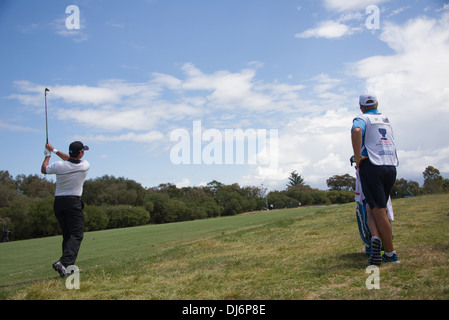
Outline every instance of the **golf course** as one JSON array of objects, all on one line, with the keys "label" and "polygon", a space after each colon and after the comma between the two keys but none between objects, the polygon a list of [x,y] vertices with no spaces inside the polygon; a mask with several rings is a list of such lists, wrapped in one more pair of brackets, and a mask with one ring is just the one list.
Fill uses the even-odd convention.
[{"label": "golf course", "polygon": [[254,212],[227,217],[90,232],[86,232],[76,264],[79,269],[79,289],[68,289],[65,281],[52,268],[52,263],[59,258],[61,249],[61,236],[0,243],[0,299],[5,300],[264,300],[417,300],[448,300],[449,293],[449,194],[436,194],[393,200],[395,219],[393,223],[395,248],[401,263],[382,264],[379,268],[379,288],[368,288],[367,257],[358,232],[355,211],[355,203]]}]

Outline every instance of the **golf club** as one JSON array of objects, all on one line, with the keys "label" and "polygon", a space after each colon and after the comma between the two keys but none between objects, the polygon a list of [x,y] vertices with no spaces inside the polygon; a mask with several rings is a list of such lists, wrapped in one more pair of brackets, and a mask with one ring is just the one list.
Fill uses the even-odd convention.
[{"label": "golf club", "polygon": [[47,92],[50,91],[48,88],[45,88],[44,95],[45,93],[45,112],[46,128],[46,143],[48,143],[48,128],[47,111]]}]

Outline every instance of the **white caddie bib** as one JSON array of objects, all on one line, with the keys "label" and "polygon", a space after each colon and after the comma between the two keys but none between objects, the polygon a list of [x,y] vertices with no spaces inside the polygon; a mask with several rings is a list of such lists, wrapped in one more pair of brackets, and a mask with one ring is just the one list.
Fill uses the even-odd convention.
[{"label": "white caddie bib", "polygon": [[397,155],[397,151],[395,145],[392,127],[386,115],[378,114],[362,114],[357,117],[364,120],[366,124],[365,137],[365,143],[363,149],[366,149],[370,160],[374,165],[398,166],[399,163]]}]

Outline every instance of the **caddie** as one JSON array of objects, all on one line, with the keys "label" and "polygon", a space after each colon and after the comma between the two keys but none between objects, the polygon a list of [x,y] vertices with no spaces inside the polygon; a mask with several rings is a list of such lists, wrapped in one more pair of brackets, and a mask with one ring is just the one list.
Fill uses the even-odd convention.
[{"label": "caddie", "polygon": [[[399,164],[392,126],[387,116],[378,112],[378,99],[373,93],[362,93],[359,98],[359,105],[362,113],[354,119],[351,131],[351,136],[356,165],[359,171],[363,193],[367,201],[368,225],[371,235],[371,254],[369,260],[369,265],[379,265],[383,262],[399,262],[393,243],[393,236],[392,227],[387,214],[387,203],[393,186],[395,182],[397,173],[396,168]],[[381,255],[382,245],[386,254]]]}]

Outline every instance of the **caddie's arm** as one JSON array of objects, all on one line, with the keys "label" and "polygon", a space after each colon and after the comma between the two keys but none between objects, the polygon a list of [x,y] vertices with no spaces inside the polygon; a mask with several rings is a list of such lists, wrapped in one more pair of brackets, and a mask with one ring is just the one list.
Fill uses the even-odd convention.
[{"label": "caddie's arm", "polygon": [[369,157],[363,156],[361,154],[362,142],[362,138],[363,134],[362,133],[362,129],[358,127],[356,127],[352,129],[351,133],[352,145],[357,168],[360,168],[361,162],[366,159]]},{"label": "caddie's arm", "polygon": [[59,156],[62,160],[67,160],[71,157],[69,155],[61,151],[57,150],[49,143],[47,143],[46,146],[47,150],[54,153]]}]

